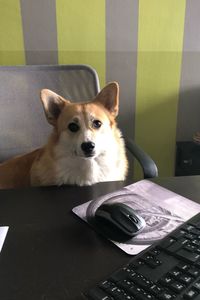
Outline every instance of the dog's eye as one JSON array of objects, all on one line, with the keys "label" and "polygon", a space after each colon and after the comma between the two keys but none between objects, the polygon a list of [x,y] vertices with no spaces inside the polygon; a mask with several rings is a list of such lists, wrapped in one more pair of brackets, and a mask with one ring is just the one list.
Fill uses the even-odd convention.
[{"label": "dog's eye", "polygon": [[97,129],[101,127],[102,124],[101,121],[97,120],[93,120],[92,124],[93,128]]},{"label": "dog's eye", "polygon": [[68,128],[71,132],[77,132],[79,129],[79,125],[73,122],[71,123],[69,123]]}]

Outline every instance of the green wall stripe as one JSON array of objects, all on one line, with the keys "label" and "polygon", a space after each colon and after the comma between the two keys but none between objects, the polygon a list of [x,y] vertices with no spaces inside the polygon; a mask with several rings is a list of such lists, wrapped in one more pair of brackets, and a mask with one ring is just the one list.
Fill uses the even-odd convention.
[{"label": "green wall stripe", "polygon": [[105,84],[105,0],[73,0],[75,1],[67,0],[57,0],[56,3],[57,25],[58,47],[58,60],[60,64],[89,64],[97,70],[100,78],[100,82],[102,86]]},{"label": "green wall stripe", "polygon": [[151,155],[156,162],[158,166],[160,176],[168,176],[173,175],[174,171],[175,148],[176,134],[177,107],[180,79],[183,39],[185,10],[186,1],[182,0],[170,0],[166,1],[154,0],[139,0],[139,20],[138,43],[137,79],[136,102],[136,119],[135,126],[136,130],[135,137],[136,142]]},{"label": "green wall stripe", "polygon": [[0,10],[1,14],[0,23],[0,65],[10,65],[23,64],[25,63],[24,50],[23,38],[22,27],[21,19],[20,4],[18,0],[12,1],[14,0],[0,0]]}]

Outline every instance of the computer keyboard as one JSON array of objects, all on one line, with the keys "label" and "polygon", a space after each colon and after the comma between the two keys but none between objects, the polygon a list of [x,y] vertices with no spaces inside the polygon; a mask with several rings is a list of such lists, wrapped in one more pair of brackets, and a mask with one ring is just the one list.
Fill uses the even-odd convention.
[{"label": "computer keyboard", "polygon": [[188,299],[196,300],[200,300],[200,213],[186,222],[163,239],[148,248],[140,254],[131,259],[129,263],[116,271],[105,279],[98,283],[86,293],[86,298],[93,300],[157,300]]}]

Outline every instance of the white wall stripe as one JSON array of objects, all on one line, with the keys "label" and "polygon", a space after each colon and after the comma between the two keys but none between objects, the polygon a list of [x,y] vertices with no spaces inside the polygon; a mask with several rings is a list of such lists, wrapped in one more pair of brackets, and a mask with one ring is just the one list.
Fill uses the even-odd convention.
[{"label": "white wall stripe", "polygon": [[[106,81],[118,81],[120,85],[120,110],[118,120],[119,126],[123,129],[123,133],[128,136],[134,138],[135,109],[136,93],[136,79],[137,57],[137,46],[138,24],[138,0],[107,0],[106,3]],[[130,173],[132,173],[133,167],[133,162],[130,167]]]},{"label": "white wall stripe", "polygon": [[56,15],[55,0],[20,0],[21,6],[22,21],[23,25],[24,43],[25,50],[26,64],[58,64],[57,51],[57,36]]},{"label": "white wall stripe", "polygon": [[192,140],[192,136],[196,131],[200,131],[200,28],[199,24],[200,0],[187,0],[186,13],[185,23],[184,40],[182,60],[182,66],[179,101],[177,120],[177,141],[188,141]]}]

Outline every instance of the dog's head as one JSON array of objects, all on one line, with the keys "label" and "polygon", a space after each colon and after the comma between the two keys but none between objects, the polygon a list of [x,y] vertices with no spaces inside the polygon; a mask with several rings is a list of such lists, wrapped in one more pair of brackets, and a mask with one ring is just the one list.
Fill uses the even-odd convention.
[{"label": "dog's head", "polygon": [[46,116],[49,123],[55,127],[56,142],[62,151],[71,156],[75,156],[84,158],[95,157],[104,153],[109,146],[109,144],[115,134],[116,124],[115,119],[118,113],[119,101],[119,87],[116,82],[112,82],[102,89],[98,95],[90,102],[77,103],[73,103],[48,89],[43,89],[41,92],[41,98]]}]

